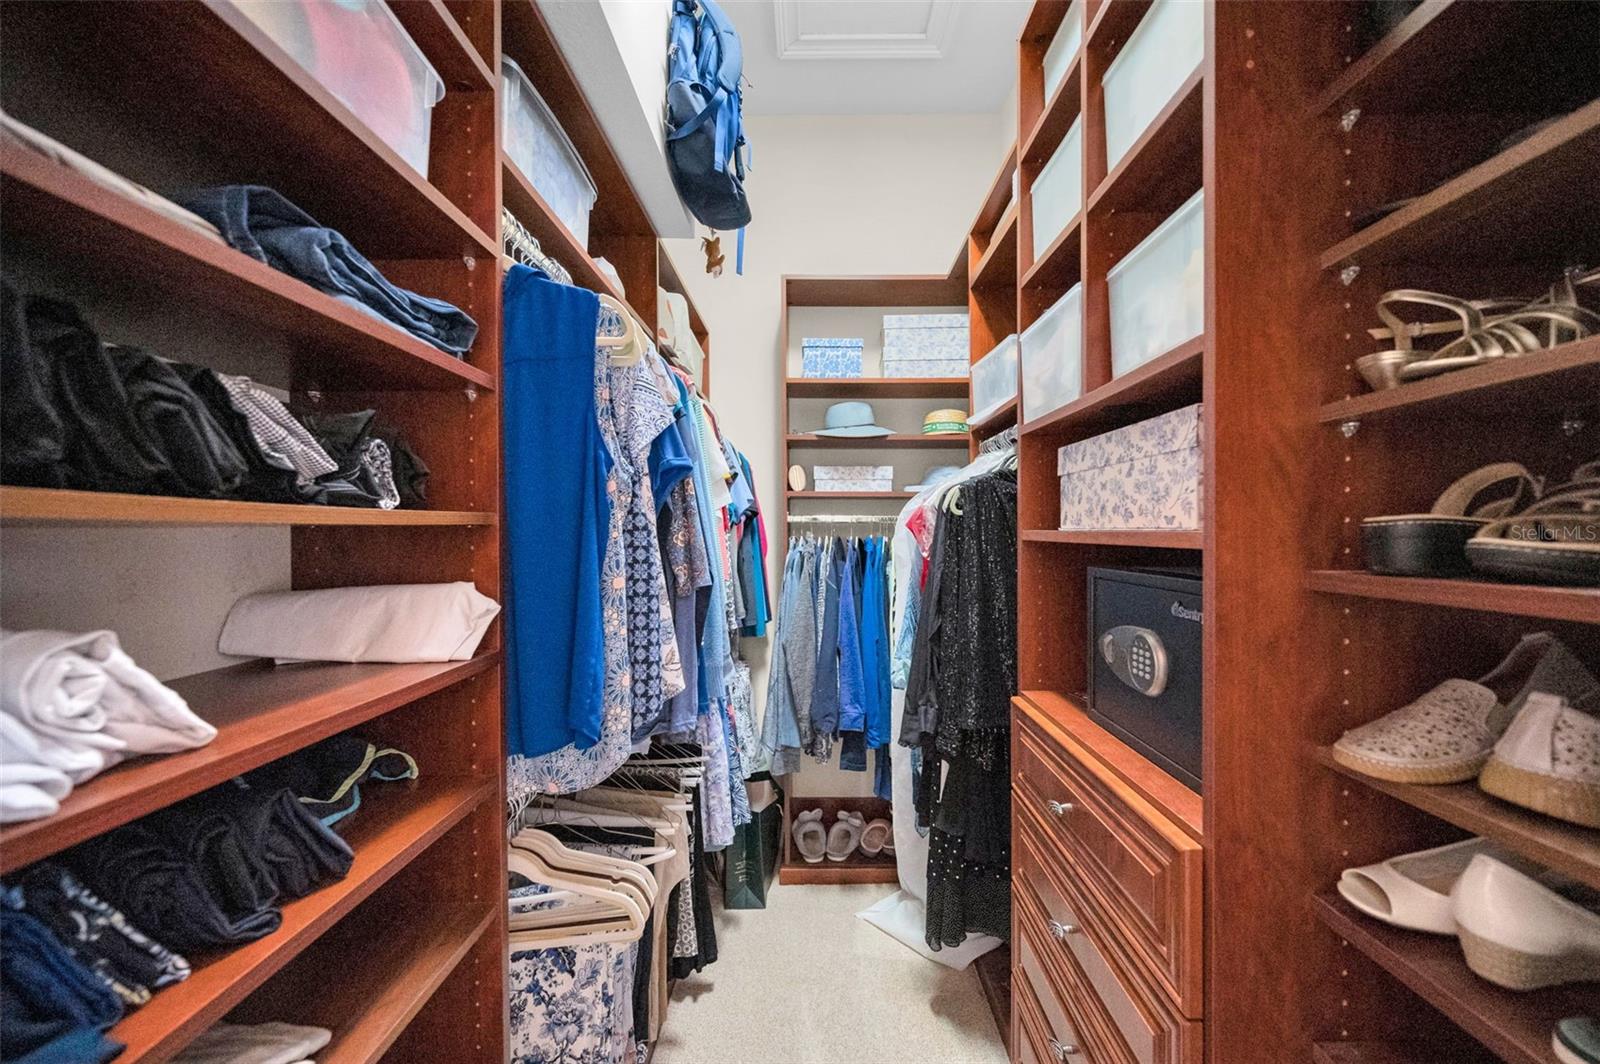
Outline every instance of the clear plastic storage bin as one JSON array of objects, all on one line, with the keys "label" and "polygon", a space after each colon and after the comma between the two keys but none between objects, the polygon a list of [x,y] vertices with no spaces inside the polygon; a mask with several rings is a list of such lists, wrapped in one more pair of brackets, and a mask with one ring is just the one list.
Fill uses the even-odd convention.
[{"label": "clear plastic storage bin", "polygon": [[1044,98],[1047,103],[1060,86],[1081,44],[1083,35],[1083,0],[1072,0],[1055,35],[1042,57]]},{"label": "clear plastic storage bin", "polygon": [[1030,421],[1048,414],[1079,397],[1082,390],[1083,365],[1082,338],[1082,283],[1075,285],[1031,325],[1021,336],[1020,347],[1022,387],[1022,421]]},{"label": "clear plastic storage bin", "polygon": [[1083,189],[1083,154],[1082,121],[1081,114],[1072,124],[1055,152],[1040,171],[1031,188],[1033,257],[1036,262],[1082,209]]},{"label": "clear plastic storage bin", "polygon": [[503,137],[506,154],[586,251],[588,246],[589,220],[597,195],[594,183],[577,151],[527,77],[512,59],[502,58]]},{"label": "clear plastic storage bin", "polygon": [[432,109],[446,94],[443,81],[383,0],[342,0],[338,4],[319,0],[229,0],[235,8],[252,21],[421,175],[428,177]]},{"label": "clear plastic storage bin", "polygon": [[1113,169],[1200,64],[1204,54],[1204,4],[1193,0],[1155,0],[1102,78],[1106,131],[1107,167]]},{"label": "clear plastic storage bin", "polygon": [[1202,333],[1204,326],[1204,191],[1198,192],[1108,272],[1108,285],[1113,376],[1120,375]]},{"label": "clear plastic storage bin", "polygon": [[972,413],[968,421],[977,423],[994,414],[1017,395],[1018,349],[1018,337],[1013,334],[1003,339],[984,357],[971,365]]}]

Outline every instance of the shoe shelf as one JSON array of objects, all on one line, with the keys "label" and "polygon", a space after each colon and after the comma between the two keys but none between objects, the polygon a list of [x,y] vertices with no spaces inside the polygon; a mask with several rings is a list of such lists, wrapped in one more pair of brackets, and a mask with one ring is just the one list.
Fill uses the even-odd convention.
[{"label": "shoe shelf", "polygon": [[786,390],[789,398],[853,398],[870,399],[909,398],[966,398],[969,386],[968,378],[790,378],[786,380]]},{"label": "shoe shelf", "polygon": [[1600,588],[1529,585],[1467,579],[1386,576],[1359,570],[1327,569],[1308,572],[1307,584],[1314,591],[1356,597],[1425,604],[1464,610],[1486,611],[1552,620],[1600,624]]},{"label": "shoe shelf", "polygon": [[1097,545],[1167,549],[1202,550],[1204,546],[1204,532],[1199,530],[1072,530],[1046,529],[1023,529],[1020,534],[1022,540],[1028,542]]},{"label": "shoe shelf", "polygon": [[[153,290],[195,312],[239,321],[268,343],[286,350],[288,380],[268,383],[334,390],[356,384],[368,390],[494,388],[494,375],[476,364],[480,353],[470,351],[465,362],[249,256],[196,233],[188,227],[26,149],[6,143],[0,146],[0,191],[8,206],[0,220],[0,234],[13,252],[20,242],[45,249],[53,259],[69,261],[78,280],[115,291],[136,275],[145,291]],[[142,8],[136,3],[117,10]]]},{"label": "shoe shelf", "polygon": [[821,884],[898,883],[898,875],[895,854],[885,851],[869,856],[858,848],[843,862],[825,858],[819,862],[806,862],[799,853],[791,833],[794,815],[809,809],[822,809],[822,824],[825,830],[831,828],[842,812],[860,812],[867,823],[879,818],[890,819],[890,802],[874,797],[822,797],[785,792],[783,834],[777,880],[782,884]]},{"label": "shoe shelf", "polygon": [[1593,1013],[1596,1001],[1594,987],[1570,986],[1523,993],[1506,990],[1480,978],[1467,967],[1456,939],[1395,928],[1362,915],[1333,892],[1314,897],[1311,909],[1318,920],[1351,946],[1362,953],[1509,1064],[1549,1064],[1551,1033],[1558,1019]]},{"label": "shoe shelf", "polygon": [[136,758],[111,768],[72,790],[54,816],[8,825],[0,831],[0,874],[13,871],[319,741],[485,672],[498,662],[499,652],[488,652],[463,662],[408,664],[309,664],[281,670],[262,660],[205,672],[169,682],[193,710],[217,728],[217,737],[205,747],[170,755]]},{"label": "shoe shelf", "polygon": [[1114,378],[1059,409],[1023,424],[1022,433],[1052,439],[1062,436],[1061,443],[1088,437],[1199,400],[1200,396],[1205,343],[1203,338],[1195,338],[1127,373]]},{"label": "shoe shelf", "polygon": [[486,526],[498,523],[496,513],[418,509],[387,510],[308,504],[285,504],[58,489],[0,486],[0,525],[41,524],[63,525],[282,526],[312,525],[358,527],[457,526]]},{"label": "shoe shelf", "polygon": [[1481,412],[1498,414],[1559,405],[1589,397],[1589,403],[1600,402],[1600,336],[1594,336],[1516,358],[1504,359],[1383,390],[1350,397],[1323,404],[1317,416],[1323,424],[1425,415],[1430,417],[1471,416]]},{"label": "shoe shelf", "polygon": [[[110,1038],[128,1045],[119,1062],[164,1060],[231,1010],[476,809],[491,799],[497,788],[489,781],[456,781],[424,777],[415,783],[372,784],[373,794],[351,820],[346,838],[356,857],[345,878],[282,906],[282,926],[271,935],[197,963],[188,979],[157,992],[146,1005],[130,1013],[108,1033]],[[327,990],[329,968],[318,975],[315,989]],[[368,940],[361,951],[363,956],[372,945]]]},{"label": "shoe shelf", "polygon": [[966,449],[970,437],[963,433],[935,434],[905,433],[895,433],[887,436],[854,438],[821,436],[812,434],[792,434],[784,437],[786,448],[857,449],[947,448],[952,447]]},{"label": "shoe shelf", "polygon": [[1315,760],[1340,774],[1474,834],[1481,835],[1541,865],[1600,890],[1600,831],[1584,828],[1507,803],[1488,795],[1472,782],[1433,786],[1402,784],[1381,780],[1343,765],[1334,759],[1328,746],[1315,749]]},{"label": "shoe shelf", "polygon": [[493,92],[498,89],[499,73],[491,69],[443,0],[410,0],[391,5],[390,9],[412,39],[430,60],[451,92]]}]

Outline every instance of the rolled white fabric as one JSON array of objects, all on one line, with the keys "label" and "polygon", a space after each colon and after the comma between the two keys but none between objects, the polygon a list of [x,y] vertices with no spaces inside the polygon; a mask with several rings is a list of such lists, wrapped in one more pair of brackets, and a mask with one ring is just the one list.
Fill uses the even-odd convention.
[{"label": "rolled white fabric", "polygon": [[[139,666],[122,650],[114,633],[105,630],[79,634],[38,630],[23,632],[0,632],[0,710],[35,734],[36,757],[28,759],[60,769],[79,782],[103,768],[136,754],[167,753],[203,746],[215,738],[216,729],[191,711],[184,699]],[[88,768],[85,751],[101,757],[102,765]],[[7,743],[22,745],[25,741],[13,731]]]},{"label": "rolled white fabric", "polygon": [[501,606],[466,582],[431,584],[391,585],[264,593],[243,597],[231,609],[219,640],[219,652],[229,655],[275,658],[279,663],[306,661],[401,663],[465,660],[472,656]]},{"label": "rolled white fabric", "polygon": [[93,747],[68,745],[47,738],[34,731],[11,714],[0,708],[0,767],[19,765],[43,766],[62,775],[72,783],[87,780],[105,768],[109,751]]},{"label": "rolled white fabric", "polygon": [[71,791],[72,781],[59,770],[44,765],[0,761],[0,823],[12,823],[50,816],[59,810],[59,802]]}]

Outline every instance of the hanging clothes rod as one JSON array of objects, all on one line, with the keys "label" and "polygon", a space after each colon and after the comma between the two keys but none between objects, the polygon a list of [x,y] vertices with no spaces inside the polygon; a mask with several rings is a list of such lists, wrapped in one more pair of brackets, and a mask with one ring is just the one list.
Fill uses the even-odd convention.
[{"label": "hanging clothes rod", "polygon": [[855,523],[872,523],[877,524],[897,522],[898,515],[792,515],[787,518],[788,523],[850,524]]}]

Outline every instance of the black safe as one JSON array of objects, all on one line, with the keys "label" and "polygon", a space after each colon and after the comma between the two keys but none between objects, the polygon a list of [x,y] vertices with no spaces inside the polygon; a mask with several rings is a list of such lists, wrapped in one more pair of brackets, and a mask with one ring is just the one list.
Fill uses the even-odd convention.
[{"label": "black safe", "polygon": [[1202,584],[1198,568],[1124,569],[1088,568],[1088,715],[1194,791],[1202,791]]}]

